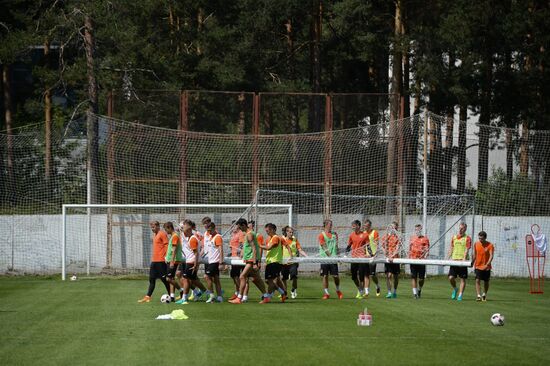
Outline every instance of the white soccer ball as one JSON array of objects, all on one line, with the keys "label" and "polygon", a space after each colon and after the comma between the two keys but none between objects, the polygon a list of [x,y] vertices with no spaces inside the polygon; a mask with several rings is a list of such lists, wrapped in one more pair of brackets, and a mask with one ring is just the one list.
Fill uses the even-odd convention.
[{"label": "white soccer ball", "polygon": [[73,281],[76,281],[77,280],[77,276],[75,275],[74,275],[70,278],[72,282]]},{"label": "white soccer ball", "polygon": [[498,313],[496,313],[491,316],[491,323],[495,326],[503,326],[505,321],[505,320],[504,316]]},{"label": "white soccer ball", "polygon": [[167,294],[163,294],[161,297],[160,301],[163,303],[170,303],[171,301],[171,297]]}]

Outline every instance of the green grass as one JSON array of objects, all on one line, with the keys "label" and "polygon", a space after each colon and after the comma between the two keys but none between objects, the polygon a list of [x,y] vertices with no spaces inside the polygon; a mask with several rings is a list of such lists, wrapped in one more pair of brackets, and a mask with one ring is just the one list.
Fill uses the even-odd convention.
[{"label": "green grass", "polygon": [[[275,303],[260,306],[256,301],[244,305],[192,303],[182,307],[191,319],[184,321],[159,321],[154,318],[179,306],[172,304],[161,304],[158,300],[163,291],[160,281],[150,304],[136,304],[148,285],[146,280],[80,279],[75,282],[30,277],[26,278],[0,278],[0,359],[3,365],[31,364],[48,365],[73,365],[78,364],[101,365],[153,365],[162,362],[181,364],[300,365],[349,364],[406,365],[445,364],[470,365],[547,365],[550,361],[550,299],[548,295],[528,295],[528,281],[493,279],[488,303],[475,303],[473,280],[469,280],[464,302],[450,301],[450,287],[445,279],[427,279],[421,300],[412,299],[409,280],[401,279],[398,299],[377,298],[372,295],[368,300],[356,300],[353,284],[349,278],[343,278],[344,300],[321,301],[321,284],[319,278],[300,279],[299,298],[285,304]],[[355,318],[365,305],[373,315],[374,324],[370,327],[357,327]],[[506,316],[505,327],[493,327],[488,319],[496,311]],[[251,289],[251,299],[257,299],[259,295],[256,289]],[[229,289],[229,281],[224,279],[224,285]]]}]

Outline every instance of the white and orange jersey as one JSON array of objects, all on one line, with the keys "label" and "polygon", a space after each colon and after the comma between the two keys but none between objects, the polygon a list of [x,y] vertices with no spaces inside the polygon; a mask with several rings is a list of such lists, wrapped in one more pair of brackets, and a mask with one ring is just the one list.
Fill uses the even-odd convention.
[{"label": "white and orange jersey", "polygon": [[204,242],[204,235],[206,234],[206,230],[204,234],[197,230],[193,230],[193,236],[194,234],[197,238],[199,242],[198,252],[201,257],[205,257],[206,255],[206,250]]},{"label": "white and orange jersey", "polygon": [[[195,230],[193,230],[193,235],[195,235],[199,241],[201,245],[202,244],[204,239],[204,235],[199,231]],[[206,232],[205,233],[206,235]]]},{"label": "white and orange jersey", "polygon": [[221,255],[223,243],[223,239],[221,235],[217,232],[210,234],[209,232],[205,232],[204,239],[204,249],[205,253],[208,257],[208,263],[222,263],[223,259]]},{"label": "white and orange jersey", "polygon": [[194,250],[198,253],[199,245],[199,240],[196,235],[193,234],[188,237],[183,232],[181,237],[182,245],[182,252],[185,258],[186,263],[194,263],[196,256]]}]

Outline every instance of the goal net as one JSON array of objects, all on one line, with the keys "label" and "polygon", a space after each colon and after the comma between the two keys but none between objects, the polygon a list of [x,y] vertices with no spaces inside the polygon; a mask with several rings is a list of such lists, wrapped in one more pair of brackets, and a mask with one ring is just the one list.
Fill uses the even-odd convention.
[{"label": "goal net", "polygon": [[195,222],[199,231],[203,233],[204,228],[201,222],[204,217],[210,217],[224,238],[224,253],[230,253],[229,242],[234,222],[240,218],[265,222],[270,221],[292,226],[292,204],[261,204],[257,205],[237,204],[148,204],[144,205],[104,204],[82,205],[75,204],[71,205],[63,205],[62,212],[61,258],[62,276],[63,281],[67,274],[83,273],[90,274],[124,274],[143,273],[150,268],[153,235],[149,226],[150,222],[157,221],[161,224],[170,221],[176,225],[185,218]]},{"label": "goal net", "polygon": [[[346,265],[353,262],[365,262],[386,263],[390,257],[395,263],[406,264],[414,263],[433,265],[427,272],[431,274],[443,274],[445,265],[469,266],[470,261],[457,262],[448,260],[449,249],[452,236],[457,233],[460,222],[469,225],[468,235],[472,235],[475,217],[474,212],[474,197],[470,195],[442,195],[425,197],[419,196],[414,197],[358,195],[329,195],[276,190],[258,190],[255,205],[287,203],[292,204],[295,234],[308,256],[295,260],[303,264],[304,270],[318,270],[318,263],[336,262]],[[352,230],[352,223],[358,219],[363,226],[368,219],[372,224],[372,228],[379,233],[378,249],[372,258],[356,258],[345,250]],[[339,255],[335,258],[320,257],[318,237],[323,229],[323,222],[326,218],[333,221],[333,229],[339,236]],[[429,252],[421,258],[412,258],[409,254],[410,237],[415,233],[415,227],[418,223],[424,226],[424,233],[430,240]],[[393,245],[384,245],[390,235],[397,243],[397,248],[389,248]]]}]

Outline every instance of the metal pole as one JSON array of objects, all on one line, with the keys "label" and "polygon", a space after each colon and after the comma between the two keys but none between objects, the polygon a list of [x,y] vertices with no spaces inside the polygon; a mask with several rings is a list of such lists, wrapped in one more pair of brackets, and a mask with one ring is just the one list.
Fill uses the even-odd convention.
[{"label": "metal pole", "polygon": [[255,202],[254,216],[255,226],[255,231],[258,232],[259,223],[258,222],[258,206],[259,202],[258,201],[259,197],[259,193],[260,189],[256,190],[254,202]]},{"label": "metal pole", "polygon": [[[472,227],[471,231],[472,239],[475,243],[475,218],[476,214],[475,207],[475,196],[473,197],[472,214]],[[483,226],[482,229],[483,231]]]},{"label": "metal pole", "polygon": [[62,209],[62,245],[61,249],[62,255],[62,280],[65,281],[66,277],[66,208],[63,204]]},{"label": "metal pole", "polygon": [[[86,271],[87,275],[90,275],[91,250],[91,208],[87,207],[87,245],[88,250],[87,257],[87,264]],[[88,162],[87,179],[87,205],[91,204],[91,170]],[[63,236],[65,233],[65,222],[66,210],[65,206],[63,206]],[[63,238],[65,241],[65,236]],[[65,247],[65,242],[64,245]]]},{"label": "metal pole", "polygon": [[424,120],[424,140],[423,163],[423,221],[422,219],[423,227],[423,235],[426,236],[427,232],[427,200],[428,188],[427,190],[428,179],[427,168],[428,170],[427,157],[428,134],[429,116],[429,112],[426,112],[426,117]]},{"label": "metal pole", "polygon": [[292,219],[293,212],[292,208],[292,204],[288,209],[289,220],[289,224],[288,224],[291,228],[293,224]]},{"label": "metal pole", "polygon": [[14,233],[15,221],[15,210],[13,210],[12,219],[12,223],[10,232],[11,236],[11,271],[14,271],[14,257],[15,253],[14,248],[15,245],[14,244],[15,237]]}]

